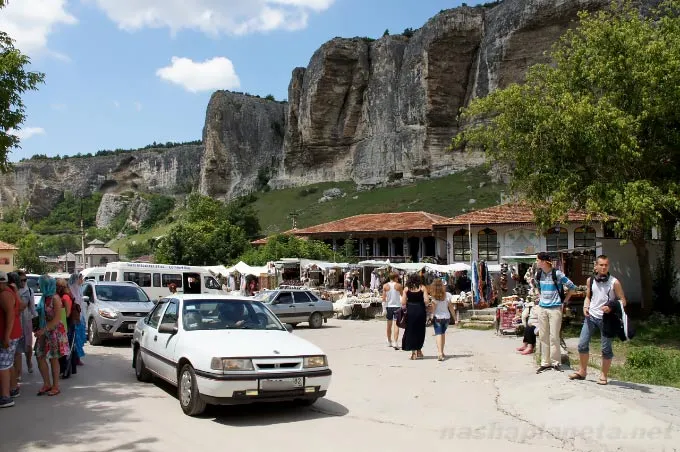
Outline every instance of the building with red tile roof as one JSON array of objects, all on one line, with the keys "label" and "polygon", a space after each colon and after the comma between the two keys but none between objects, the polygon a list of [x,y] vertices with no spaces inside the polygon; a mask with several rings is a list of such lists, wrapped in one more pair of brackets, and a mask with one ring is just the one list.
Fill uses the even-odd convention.
[{"label": "building with red tile roof", "polygon": [[[443,231],[438,239],[433,229],[434,225],[448,218],[426,212],[412,212],[379,213],[357,215],[301,229],[293,229],[283,233],[303,238],[309,238],[325,242],[337,250],[343,247],[348,239],[355,240],[355,255],[364,259],[389,259],[394,262],[411,260],[417,262],[425,258],[444,259],[446,247]],[[251,242],[255,245],[265,245],[267,238]]]},{"label": "building with red tile roof", "polygon": [[1,241],[0,242],[0,271],[9,272],[15,270],[15,258],[18,248],[14,245]]}]

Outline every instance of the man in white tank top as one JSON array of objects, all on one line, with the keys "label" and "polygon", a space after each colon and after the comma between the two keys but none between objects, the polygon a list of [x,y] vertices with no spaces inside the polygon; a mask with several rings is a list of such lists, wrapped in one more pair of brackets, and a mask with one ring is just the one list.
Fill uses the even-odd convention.
[{"label": "man in white tank top", "polygon": [[396,311],[401,308],[401,296],[403,291],[403,287],[398,281],[398,274],[393,272],[390,276],[390,281],[383,286],[382,300],[385,305],[386,309],[387,328],[386,331],[388,346],[399,349],[398,341],[399,335],[399,329],[396,325]]},{"label": "man in white tank top", "polygon": [[601,375],[598,381],[599,385],[607,385],[607,376],[613,359],[612,339],[605,336],[603,332],[603,315],[608,314],[612,309],[605,305],[611,301],[620,300],[625,307],[627,302],[620,282],[609,274],[609,261],[606,255],[599,255],[596,261],[595,274],[586,281],[587,291],[583,309],[585,318],[580,337],[578,347],[580,362],[580,369],[568,377],[572,380],[585,380],[589,359],[589,347],[591,338],[596,328],[600,330],[602,347],[602,358]]}]

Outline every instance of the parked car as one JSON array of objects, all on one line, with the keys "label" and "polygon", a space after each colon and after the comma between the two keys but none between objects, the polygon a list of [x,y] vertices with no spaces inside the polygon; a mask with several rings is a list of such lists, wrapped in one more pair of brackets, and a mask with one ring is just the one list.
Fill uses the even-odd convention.
[{"label": "parked car", "polygon": [[177,386],[180,405],[185,414],[192,416],[202,413],[208,404],[223,405],[243,404],[262,401],[272,402],[294,400],[306,405],[312,404],[319,398],[325,396],[331,379],[331,372],[325,355],[318,347],[303,339],[292,334],[264,304],[250,298],[208,294],[194,295],[181,294],[161,299],[149,315],[137,323],[132,342],[133,357],[132,362],[138,381],[151,381],[153,375]]},{"label": "parked car", "polygon": [[274,290],[260,292],[254,298],[266,304],[269,309],[276,314],[282,322],[290,324],[294,327],[299,323],[308,322],[311,328],[319,328],[334,314],[332,302],[320,299],[312,291],[301,289],[278,289]]},{"label": "parked car", "polygon": [[133,337],[135,325],[139,319],[144,318],[153,309],[154,305],[145,292],[134,283],[126,282],[103,282],[91,281],[83,284],[83,300],[87,305],[86,316],[88,332],[88,339],[91,345],[101,345],[104,340],[120,337]]}]

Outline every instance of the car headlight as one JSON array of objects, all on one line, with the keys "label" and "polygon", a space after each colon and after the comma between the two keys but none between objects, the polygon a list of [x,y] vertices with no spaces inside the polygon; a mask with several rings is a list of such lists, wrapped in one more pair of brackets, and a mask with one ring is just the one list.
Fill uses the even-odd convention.
[{"label": "car headlight", "polygon": [[113,310],[108,308],[103,308],[105,309],[99,309],[98,312],[100,316],[109,319],[115,319],[119,316],[117,312]]},{"label": "car headlight", "polygon": [[212,358],[211,363],[211,369],[214,370],[229,372],[227,371],[250,371],[254,370],[253,364],[251,359],[243,359],[221,358]]},{"label": "car headlight", "polygon": [[327,358],[323,354],[319,356],[313,356],[305,357],[303,361],[303,368],[308,368],[327,367]]}]

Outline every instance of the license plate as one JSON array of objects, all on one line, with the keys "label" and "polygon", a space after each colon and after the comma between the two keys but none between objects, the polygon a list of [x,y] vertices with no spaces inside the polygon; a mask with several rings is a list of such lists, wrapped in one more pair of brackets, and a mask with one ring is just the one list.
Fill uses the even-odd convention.
[{"label": "license plate", "polygon": [[128,324],[128,330],[134,330],[136,325],[134,324]]},{"label": "license plate", "polygon": [[261,390],[283,390],[299,388],[303,387],[304,383],[304,377],[295,377],[293,378],[267,379],[264,379],[260,381]]}]

